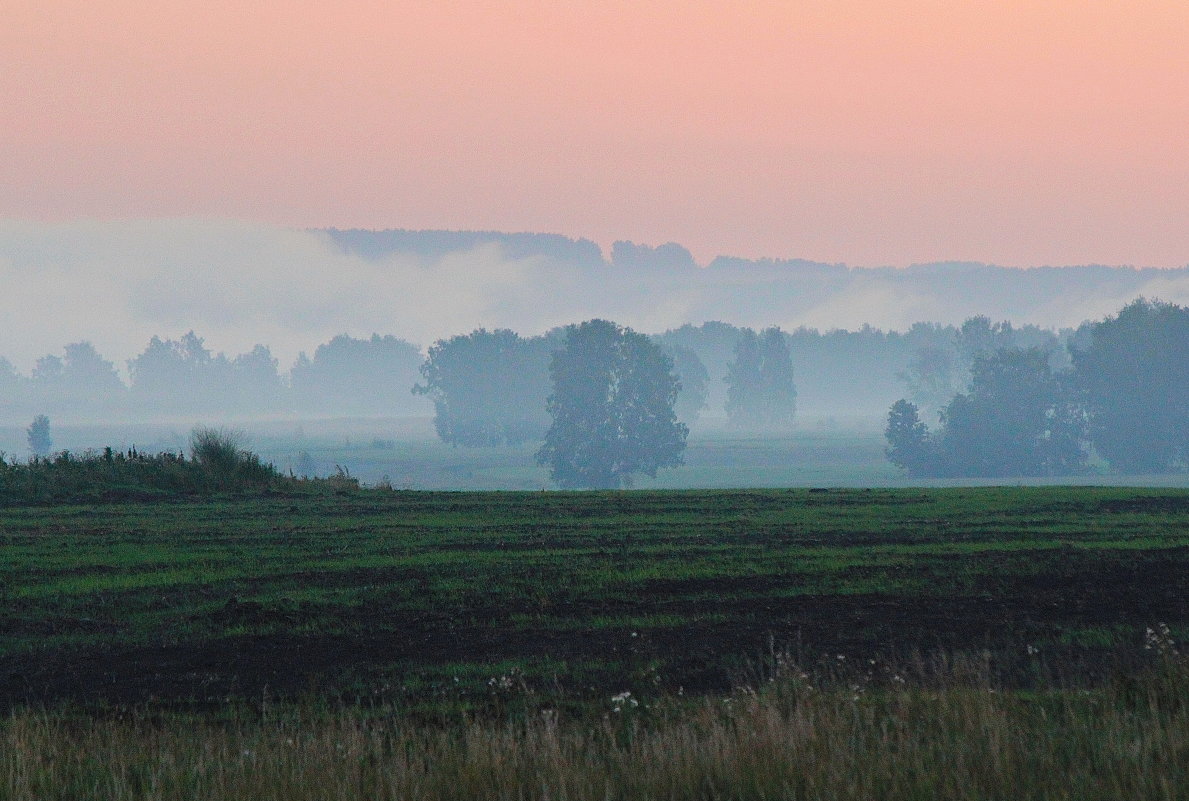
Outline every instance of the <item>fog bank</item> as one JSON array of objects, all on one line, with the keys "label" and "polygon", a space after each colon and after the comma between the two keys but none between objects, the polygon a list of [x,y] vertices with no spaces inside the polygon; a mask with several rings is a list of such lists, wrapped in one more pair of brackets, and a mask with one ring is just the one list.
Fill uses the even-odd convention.
[{"label": "fog bank", "polygon": [[59,352],[64,344],[87,339],[118,365],[143,350],[151,335],[174,337],[194,329],[212,350],[239,353],[266,342],[286,370],[300,350],[310,351],[340,332],[360,337],[381,331],[427,346],[436,339],[480,327],[510,327],[527,335],[592,317],[607,317],[642,331],[657,332],[689,322],[717,320],[748,326],[855,328],[865,325],[901,330],[920,320],[955,324],[975,314],[1050,327],[1069,326],[1110,313],[1138,295],[1189,303],[1189,269],[1163,271],[1099,267],[1025,270],[958,264],[890,269],[849,269],[840,265],[719,259],[706,267],[682,266],[667,250],[652,264],[647,250],[620,248],[633,254],[632,264],[584,259],[579,264],[545,246],[534,253],[531,236],[511,248],[499,236],[470,235],[462,249],[418,247],[431,233],[404,232],[399,249],[351,247],[341,232],[307,231],[237,221],[167,219],[114,222],[44,223],[0,220],[0,310],[7,322],[0,352],[24,372],[45,353]]}]

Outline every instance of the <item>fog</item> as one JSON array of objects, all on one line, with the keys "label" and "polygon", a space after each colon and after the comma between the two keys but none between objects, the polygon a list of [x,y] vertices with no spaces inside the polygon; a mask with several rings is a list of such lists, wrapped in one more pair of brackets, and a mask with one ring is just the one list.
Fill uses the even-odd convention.
[{"label": "fog", "polygon": [[955,324],[975,314],[1048,327],[1065,327],[1105,315],[1141,295],[1182,303],[1189,301],[1189,269],[1168,271],[1123,269],[1008,270],[974,264],[866,270],[801,262],[748,262],[720,258],[706,268],[683,264],[672,244],[656,249],[655,263],[649,263],[649,248],[620,246],[631,262],[573,263],[548,246],[534,254],[531,235],[508,247],[509,237],[470,235],[461,249],[451,251],[438,237],[433,247],[418,251],[416,231],[403,237],[402,250],[350,247],[342,234],[222,220],[169,219],[113,222],[0,222],[0,309],[8,323],[0,350],[22,372],[30,371],[37,358],[84,339],[124,371],[126,360],[141,352],[151,336],[175,337],[194,329],[214,352],[242,353],[264,342],[286,371],[296,356],[337,335],[393,334],[425,348],[437,339],[481,327],[507,327],[529,335],[591,317],[605,317],[643,331],[658,332],[684,324],[716,320],[747,326],[857,328],[865,324],[902,331],[918,320]]},{"label": "fog", "polygon": [[174,220],[50,225],[6,222],[0,225],[0,275],[7,289],[0,302],[8,327],[0,352],[24,371],[39,357],[73,341],[88,340],[117,364],[140,352],[153,334],[174,337],[194,329],[213,350],[237,353],[266,342],[286,369],[297,355],[340,333],[362,335],[385,331],[424,345],[447,333],[513,318],[506,310],[518,303],[529,309],[543,300],[540,259],[504,259],[495,245],[444,256],[429,265],[398,255],[375,261],[343,252],[326,234],[234,222]]}]

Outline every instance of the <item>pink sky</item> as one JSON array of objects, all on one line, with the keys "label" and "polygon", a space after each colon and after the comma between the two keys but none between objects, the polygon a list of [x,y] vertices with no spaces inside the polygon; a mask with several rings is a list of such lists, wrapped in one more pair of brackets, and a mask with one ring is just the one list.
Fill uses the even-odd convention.
[{"label": "pink sky", "polygon": [[451,228],[549,231],[596,239],[685,243],[703,261],[717,254],[808,258],[868,265],[966,258],[1014,265],[1100,263],[1179,266],[1189,264],[1189,7],[1183,0],[888,1],[806,0],[791,2],[323,2],[312,0],[180,2],[8,0],[0,33],[0,217],[53,220],[194,216],[234,218],[296,226]]}]

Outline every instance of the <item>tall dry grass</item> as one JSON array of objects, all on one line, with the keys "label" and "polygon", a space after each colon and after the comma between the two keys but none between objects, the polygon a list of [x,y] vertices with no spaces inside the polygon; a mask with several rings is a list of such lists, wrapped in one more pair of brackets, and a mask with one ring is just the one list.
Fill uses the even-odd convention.
[{"label": "tall dry grass", "polygon": [[1183,659],[1165,659],[1151,672],[1093,688],[1006,693],[959,666],[948,674],[906,679],[892,673],[868,683],[819,682],[788,668],[753,688],[713,699],[660,698],[634,706],[624,697],[608,700],[603,713],[566,721],[548,708],[513,722],[469,720],[429,725],[395,713],[293,706],[216,720],[142,710],[83,715],[66,710],[15,712],[0,724],[0,797],[16,801],[56,799],[208,799],[212,801],[363,799],[816,799],[867,801],[897,799],[1068,799],[1082,801],[1189,799],[1189,669]]}]

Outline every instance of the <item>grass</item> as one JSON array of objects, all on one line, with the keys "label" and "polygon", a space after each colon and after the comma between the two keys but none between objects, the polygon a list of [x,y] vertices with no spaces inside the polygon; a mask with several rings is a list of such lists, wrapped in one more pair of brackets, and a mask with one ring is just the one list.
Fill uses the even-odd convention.
[{"label": "grass", "polygon": [[[1189,662],[1167,654],[1139,676],[1088,690],[1052,689],[1033,693],[1006,692],[991,681],[978,661],[940,661],[811,676],[781,657],[757,683],[711,698],[608,696],[600,709],[575,718],[548,704],[530,715],[500,719],[461,717],[421,723],[393,709],[334,709],[317,703],[228,708],[218,717],[155,712],[145,708],[82,716],[70,711],[16,711],[0,722],[0,796],[14,801],[82,798],[117,801],[203,798],[215,801],[363,798],[444,799],[793,799],[842,801],[876,799],[1067,799],[1113,801],[1125,798],[1175,801],[1189,795]],[[517,678],[504,676],[493,694],[523,693]]]}]

